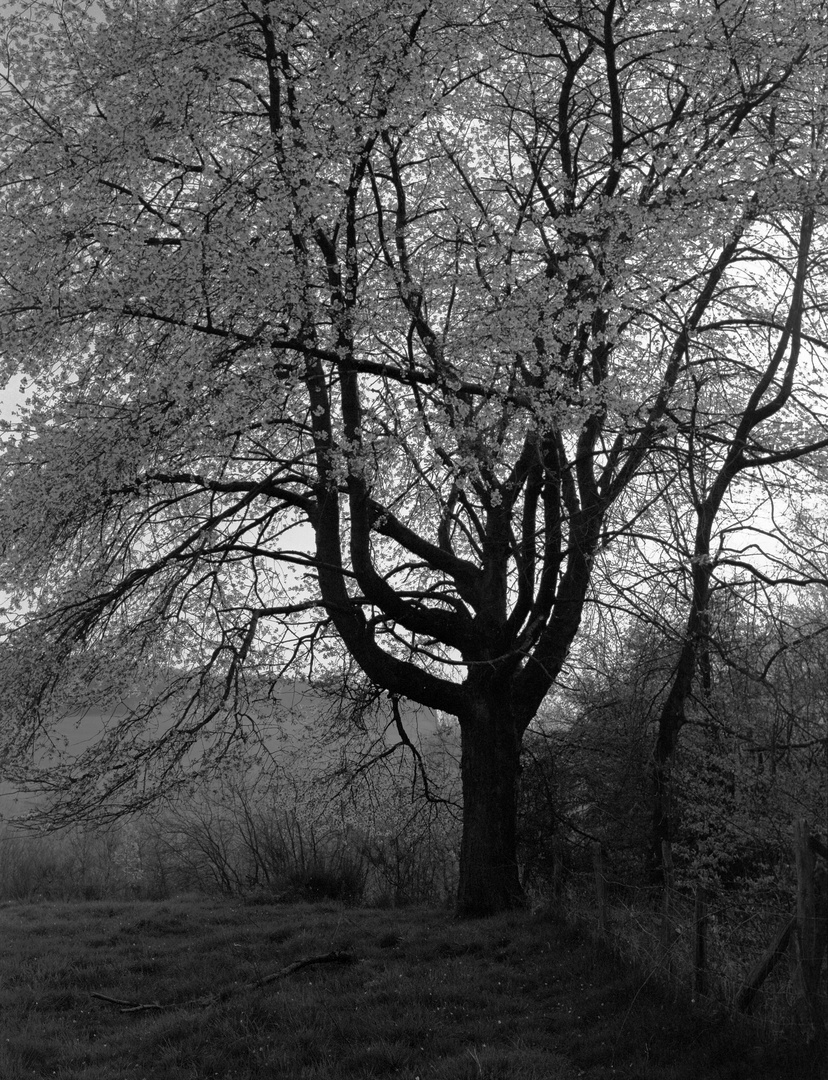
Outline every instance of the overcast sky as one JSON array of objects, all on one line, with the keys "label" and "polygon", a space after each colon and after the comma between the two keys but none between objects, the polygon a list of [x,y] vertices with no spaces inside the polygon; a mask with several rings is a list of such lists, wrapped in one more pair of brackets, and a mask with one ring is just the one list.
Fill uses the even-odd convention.
[{"label": "overcast sky", "polygon": [[15,406],[20,398],[19,389],[19,378],[14,378],[8,385],[0,390],[0,418],[7,419],[11,418]]}]

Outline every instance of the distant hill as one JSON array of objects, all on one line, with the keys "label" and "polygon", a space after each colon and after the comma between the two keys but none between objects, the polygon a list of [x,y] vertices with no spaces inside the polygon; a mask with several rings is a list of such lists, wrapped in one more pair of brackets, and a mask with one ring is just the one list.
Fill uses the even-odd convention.
[{"label": "distant hill", "polygon": [[[229,710],[218,714],[206,728],[199,748],[187,754],[193,760],[208,745],[220,739],[233,742],[237,754],[250,761],[257,760],[304,783],[334,768],[346,769],[369,755],[378,756],[396,744],[407,741],[426,759],[439,760],[442,768],[459,758],[457,734],[433,711],[402,700],[399,707],[400,733],[387,698],[358,715],[356,724],[350,714],[354,703],[299,680],[283,680],[248,700],[240,717]],[[40,769],[79,759],[106,735],[133,719],[141,726],[143,742],[162,737],[173,729],[180,707],[167,702],[156,711],[149,725],[143,715],[149,694],[126,696],[103,707],[95,705],[66,716],[52,727],[33,762]],[[35,789],[27,789],[0,772],[0,820],[18,816],[43,796]]]}]

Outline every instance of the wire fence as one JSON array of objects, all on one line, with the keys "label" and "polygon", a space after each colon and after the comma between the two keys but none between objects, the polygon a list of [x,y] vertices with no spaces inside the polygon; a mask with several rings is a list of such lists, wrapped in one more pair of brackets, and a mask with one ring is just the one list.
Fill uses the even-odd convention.
[{"label": "wire fence", "polygon": [[698,883],[674,884],[669,849],[664,852],[662,883],[652,885],[615,880],[607,871],[600,845],[593,846],[591,868],[572,873],[563,887],[563,903],[600,936],[647,973],[648,977],[678,993],[688,994],[697,1005],[715,1012],[749,1014],[773,1034],[824,1047],[828,1025],[828,966],[824,962],[828,932],[828,877],[825,842],[812,835],[804,822],[795,822],[793,843],[797,872],[795,888],[774,903],[757,904],[754,898],[725,890],[713,891]]}]

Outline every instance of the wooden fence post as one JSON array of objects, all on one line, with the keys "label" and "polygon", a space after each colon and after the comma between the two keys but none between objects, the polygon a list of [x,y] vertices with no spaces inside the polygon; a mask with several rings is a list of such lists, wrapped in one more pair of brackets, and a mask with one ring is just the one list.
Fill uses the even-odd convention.
[{"label": "wooden fence post", "polygon": [[662,903],[661,938],[661,947],[664,955],[668,976],[672,974],[671,950],[673,942],[672,896],[674,883],[673,865],[671,847],[668,841],[662,841],[662,865],[664,885]]},{"label": "wooden fence post", "polygon": [[698,995],[705,995],[707,991],[707,940],[708,914],[707,895],[704,886],[697,883],[695,898],[694,925],[694,992]]},{"label": "wooden fence post", "polygon": [[810,827],[805,818],[794,821],[794,845],[797,879],[797,916],[796,937],[799,981],[808,1016],[808,1040],[809,1044],[824,1043],[826,1035],[820,1000],[819,981],[824,939],[823,924],[824,916],[823,911],[817,912],[814,851],[811,844]]},{"label": "wooden fence post", "polygon": [[607,908],[605,882],[602,859],[601,844],[596,841],[593,845],[593,862],[598,910],[598,919],[599,935],[607,936],[609,929],[608,913]]}]

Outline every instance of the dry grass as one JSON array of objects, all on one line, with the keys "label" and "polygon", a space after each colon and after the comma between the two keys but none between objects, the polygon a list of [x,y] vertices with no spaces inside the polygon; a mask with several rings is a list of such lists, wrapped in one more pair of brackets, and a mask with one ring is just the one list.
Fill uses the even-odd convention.
[{"label": "dry grass", "polygon": [[[209,1077],[308,1080],[358,1080],[392,1076],[424,1080],[764,1080],[802,1075],[795,1063],[786,1066],[784,1049],[751,1048],[720,1020],[690,1011],[581,933],[555,919],[519,914],[461,924],[435,909],[369,910],[325,905],[257,906],[199,897],[152,903],[52,903],[5,906],[0,913],[0,1078],[49,1077],[76,1080],[203,1080]],[[256,989],[249,984],[303,956],[350,949],[358,959],[354,965],[313,965]],[[92,996],[94,991],[130,1001],[164,1003],[172,1008],[125,1014]]]}]

